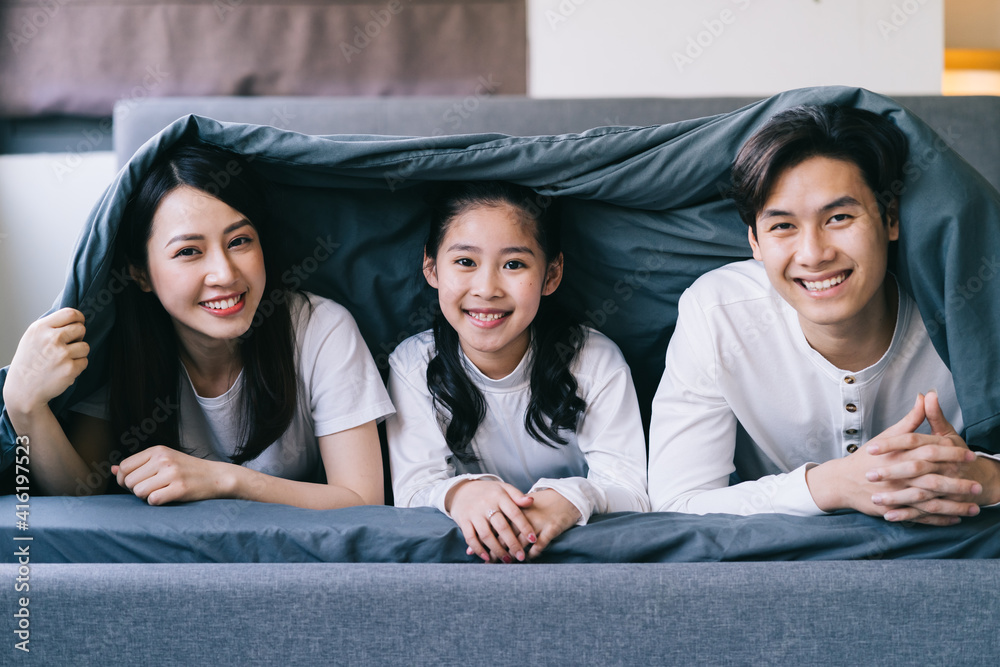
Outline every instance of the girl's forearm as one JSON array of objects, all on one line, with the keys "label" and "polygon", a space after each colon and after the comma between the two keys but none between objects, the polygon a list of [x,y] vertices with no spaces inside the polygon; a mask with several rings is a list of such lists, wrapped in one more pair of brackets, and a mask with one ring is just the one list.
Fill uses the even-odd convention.
[{"label": "girl's forearm", "polygon": [[367,498],[350,488],[336,485],[295,481],[273,476],[240,466],[229,464],[233,468],[230,472],[231,478],[229,486],[233,498],[290,505],[298,507],[314,509],[332,509],[362,505],[381,505],[384,501],[384,496],[380,493],[369,493]]}]

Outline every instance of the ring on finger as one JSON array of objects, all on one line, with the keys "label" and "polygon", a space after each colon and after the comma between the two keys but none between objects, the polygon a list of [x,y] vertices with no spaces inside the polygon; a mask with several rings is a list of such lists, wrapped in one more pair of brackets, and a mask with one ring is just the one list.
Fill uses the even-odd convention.
[{"label": "ring on finger", "polygon": [[492,508],[487,512],[486,516],[487,520],[491,520],[492,516],[498,512],[498,508]]}]

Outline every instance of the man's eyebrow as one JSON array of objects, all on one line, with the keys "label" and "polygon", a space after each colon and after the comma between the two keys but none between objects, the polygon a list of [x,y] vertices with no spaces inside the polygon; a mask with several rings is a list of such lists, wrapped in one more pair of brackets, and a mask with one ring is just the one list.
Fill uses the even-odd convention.
[{"label": "man's eyebrow", "polygon": [[759,217],[760,219],[764,219],[772,217],[794,217],[792,213],[783,210],[777,209],[766,209],[762,211]]},{"label": "man's eyebrow", "polygon": [[[834,200],[820,208],[818,212],[826,212],[830,210],[847,206],[863,206],[856,198],[849,195],[845,195]],[[765,209],[759,216],[760,220],[773,217],[795,217],[791,212],[779,209]]]},{"label": "man's eyebrow", "polygon": [[[205,239],[204,235],[200,234],[181,234],[172,238],[163,246],[166,247],[176,242],[196,241],[200,241]],[[223,230],[224,235],[228,234],[242,227],[250,224],[248,220],[244,218],[232,223]]]},{"label": "man's eyebrow", "polygon": [[848,206],[862,206],[862,204],[855,198],[849,195],[845,195],[827,204],[820,209],[821,212],[825,212],[837,208]]}]

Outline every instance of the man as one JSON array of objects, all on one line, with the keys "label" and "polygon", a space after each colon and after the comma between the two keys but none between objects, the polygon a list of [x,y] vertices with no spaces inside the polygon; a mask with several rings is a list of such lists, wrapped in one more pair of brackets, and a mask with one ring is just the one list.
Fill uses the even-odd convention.
[{"label": "man", "polygon": [[[702,276],[680,299],[678,323],[667,352],[665,371],[653,403],[650,439],[649,487],[653,510],[743,514],[772,511],[806,516],[849,508],[889,520],[948,525],[978,513],[980,506],[1000,502],[1000,460],[971,452],[960,435],[962,418],[950,372],[933,348],[912,298],[900,291],[887,269],[889,244],[900,236],[898,193],[907,149],[906,137],[890,120],[867,111],[828,106],[795,108],[776,115],[742,146],[733,167],[733,197],[747,229],[754,260],[732,264]],[[729,485],[733,472],[746,481]]]}]

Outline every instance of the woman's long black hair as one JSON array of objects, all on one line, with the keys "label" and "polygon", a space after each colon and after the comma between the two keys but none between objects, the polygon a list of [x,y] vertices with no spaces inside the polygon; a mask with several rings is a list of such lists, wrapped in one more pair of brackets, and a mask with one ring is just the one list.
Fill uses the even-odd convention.
[{"label": "woman's long black hair", "polygon": [[[584,330],[565,315],[550,296],[544,296],[531,326],[531,350],[533,361],[530,373],[530,399],[524,418],[525,429],[536,441],[551,446],[568,444],[559,431],[575,432],[586,403],[577,394],[577,382],[569,369],[584,342]],[[529,225],[544,254],[547,265],[558,258],[560,251],[558,216],[553,199],[539,195],[529,188],[502,182],[469,182],[451,186],[441,193],[432,207],[430,231],[425,246],[426,255],[434,261],[451,222],[470,209],[481,207],[513,207],[523,224]],[[435,356],[430,360],[427,370],[427,381],[448,446],[459,460],[467,463],[477,460],[469,446],[485,416],[486,406],[484,396],[468,376],[459,354],[460,344],[458,334],[440,311],[434,323]]]},{"label": "woman's long black hair", "polygon": [[[274,299],[275,293],[288,296],[274,279],[282,273],[269,263],[267,250],[271,229],[263,186],[247,163],[237,155],[203,145],[187,145],[172,149],[156,162],[137,187],[127,203],[115,244],[114,266],[148,274],[147,244],[152,234],[153,218],[162,199],[177,187],[188,186],[207,193],[241,213],[257,231],[265,257],[266,280],[263,298],[272,300],[273,313],[263,318],[259,309],[252,326],[238,341],[243,364],[241,444],[230,458],[237,465],[254,459],[285,432],[296,409],[297,385],[293,332],[287,298]],[[178,425],[180,366],[179,346],[172,320],[154,293],[142,291],[134,279],[115,298],[116,316],[111,335],[110,383],[109,394],[112,429],[126,449],[123,456],[159,443],[180,449]]]}]

